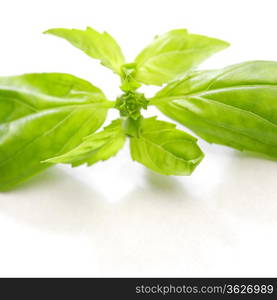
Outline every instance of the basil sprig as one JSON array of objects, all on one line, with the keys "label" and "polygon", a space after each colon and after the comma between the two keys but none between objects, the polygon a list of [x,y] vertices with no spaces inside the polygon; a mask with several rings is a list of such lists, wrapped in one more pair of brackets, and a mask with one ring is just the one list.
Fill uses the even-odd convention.
[{"label": "basil sprig", "polygon": [[[277,158],[277,62],[263,61],[246,62],[221,69],[204,71],[194,70],[201,62],[217,52],[227,47],[228,43],[217,39],[189,33],[186,29],[173,30],[155,38],[135,59],[133,63],[127,63],[117,42],[106,32],[100,33],[89,27],[85,30],[56,28],[44,32],[64,39],[120,76],[122,93],[113,101],[108,100],[102,91],[87,81],[68,74],[56,73],[29,74],[7,77],[0,77],[0,190],[7,190],[54,164],[62,163],[77,166],[84,164],[91,165],[116,155],[125,143],[127,137],[130,141],[130,150],[132,158],[155,172],[166,175],[190,175],[204,157],[195,137],[177,128],[174,124],[153,118],[143,118],[142,111],[150,105],[154,105],[167,116],[180,123],[208,142],[229,146],[239,150],[261,153],[273,158]],[[138,90],[142,84],[164,86],[154,97],[148,98]],[[101,130],[109,109],[117,109],[120,117]]]}]

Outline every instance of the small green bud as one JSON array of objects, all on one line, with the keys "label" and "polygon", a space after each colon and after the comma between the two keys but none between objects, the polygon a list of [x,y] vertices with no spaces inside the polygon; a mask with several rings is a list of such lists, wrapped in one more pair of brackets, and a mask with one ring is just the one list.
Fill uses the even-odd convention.
[{"label": "small green bud", "polygon": [[134,63],[129,63],[121,66],[121,74],[122,82],[121,87],[120,87],[122,91],[126,92],[130,91],[134,91],[140,87],[141,85],[140,83],[135,80],[136,64]]},{"label": "small green bud", "polygon": [[144,94],[131,91],[127,91],[129,92],[126,92],[116,99],[115,108],[119,110],[122,117],[129,117],[135,120],[137,120],[141,115],[140,111],[143,107],[143,109],[147,109],[147,106],[149,102],[145,97]]}]

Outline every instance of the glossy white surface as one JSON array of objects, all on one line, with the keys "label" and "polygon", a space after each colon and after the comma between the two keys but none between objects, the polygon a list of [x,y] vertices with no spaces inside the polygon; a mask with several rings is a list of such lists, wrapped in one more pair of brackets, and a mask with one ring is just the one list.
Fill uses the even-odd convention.
[{"label": "glossy white surface", "polygon": [[[277,167],[275,162],[251,156],[223,147],[208,144],[200,140],[200,145],[207,156],[191,177],[166,177],[149,172],[144,167],[132,162],[128,153],[128,145],[114,158],[90,168],[80,167],[75,169],[65,166],[55,167],[38,176],[11,192],[0,194],[0,276],[277,276],[277,191],[276,187]],[[53,27],[84,27],[88,25],[100,30],[107,30],[116,37],[130,61],[156,34],[175,28],[186,27],[192,32],[204,34],[224,39],[232,43],[231,47],[207,61],[202,67],[212,68],[251,59],[266,59],[277,60],[276,17],[276,1],[231,1],[160,1],[141,1],[133,2],[120,0],[116,1],[51,1],[17,1],[12,0],[1,3],[0,32],[1,36],[0,59],[1,75],[49,71],[68,72],[87,79],[103,89],[110,98],[114,99],[119,94],[117,78],[113,74],[63,41],[39,34],[44,30]],[[164,119],[155,109],[150,109],[147,114],[155,114]],[[156,89],[146,88],[146,93],[151,94]],[[117,116],[113,111],[108,118]]]}]

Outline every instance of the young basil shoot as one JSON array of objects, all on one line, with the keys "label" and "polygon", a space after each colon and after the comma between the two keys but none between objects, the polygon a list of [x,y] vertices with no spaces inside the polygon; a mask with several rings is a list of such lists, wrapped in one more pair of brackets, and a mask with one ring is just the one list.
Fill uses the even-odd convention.
[{"label": "young basil shoot", "polygon": [[[154,105],[167,116],[184,125],[206,141],[232,147],[237,149],[261,153],[273,158],[277,158],[277,62],[263,61],[246,62],[218,70],[200,71],[194,70],[201,62],[217,52],[229,46],[227,42],[217,39],[189,33],[186,29],[173,30],[155,38],[131,63],[127,63],[121,50],[115,39],[106,32],[100,33],[89,27],[85,30],[55,28],[44,32],[64,39],[93,58],[100,60],[101,64],[110,69],[120,77],[122,94],[112,101],[108,99],[102,91],[87,81],[68,74],[58,73],[24,74],[20,76],[0,77],[0,190],[8,190],[39,172],[55,164],[61,163],[76,166],[84,164],[90,165],[108,159],[116,154],[129,138],[132,159],[142,164],[155,172],[166,175],[190,175],[204,157],[195,137],[176,128],[174,124],[159,120],[155,117],[144,118],[142,112],[150,105]],[[138,90],[142,84],[164,86],[154,97],[148,98]],[[116,109],[119,113],[118,119],[112,121],[110,125],[100,129],[104,122],[109,109]]]}]

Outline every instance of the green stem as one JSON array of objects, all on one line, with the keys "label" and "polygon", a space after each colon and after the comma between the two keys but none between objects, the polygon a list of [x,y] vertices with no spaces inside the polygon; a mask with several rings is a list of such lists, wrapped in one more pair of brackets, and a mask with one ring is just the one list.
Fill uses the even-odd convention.
[{"label": "green stem", "polygon": [[105,107],[110,108],[114,108],[116,102],[114,101],[107,100],[105,104]]},{"label": "green stem", "polygon": [[143,118],[142,115],[140,118],[136,119],[136,120],[130,117],[124,118],[123,119],[123,129],[126,135],[130,137],[134,137],[138,138],[140,135],[140,124]]}]

